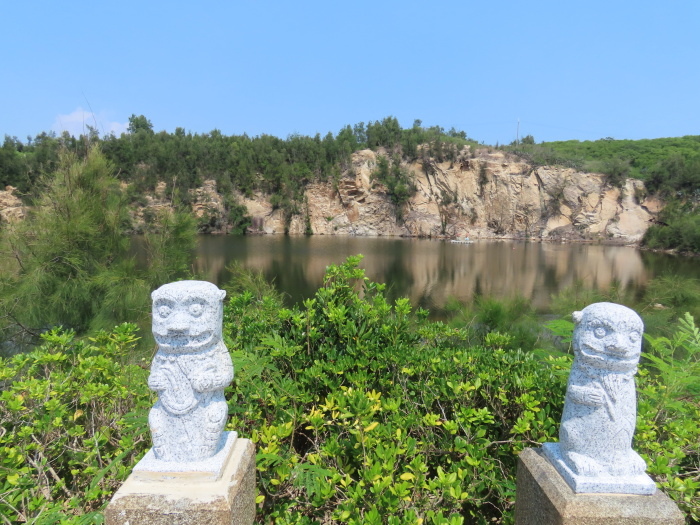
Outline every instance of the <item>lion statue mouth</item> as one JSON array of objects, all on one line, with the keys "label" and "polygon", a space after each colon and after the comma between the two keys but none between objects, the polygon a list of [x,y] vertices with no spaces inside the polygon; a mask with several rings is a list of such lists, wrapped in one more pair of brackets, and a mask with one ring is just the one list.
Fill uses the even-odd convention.
[{"label": "lion statue mouth", "polygon": [[613,353],[602,353],[594,347],[587,344],[582,344],[579,349],[580,354],[584,361],[589,364],[604,369],[619,371],[630,370],[636,368],[639,359],[638,354],[633,354],[631,358],[626,352],[624,355]]},{"label": "lion statue mouth", "polygon": [[176,333],[158,334],[154,333],[155,340],[162,349],[173,352],[184,352],[199,349],[209,344],[214,341],[214,334],[210,329],[197,334]]}]

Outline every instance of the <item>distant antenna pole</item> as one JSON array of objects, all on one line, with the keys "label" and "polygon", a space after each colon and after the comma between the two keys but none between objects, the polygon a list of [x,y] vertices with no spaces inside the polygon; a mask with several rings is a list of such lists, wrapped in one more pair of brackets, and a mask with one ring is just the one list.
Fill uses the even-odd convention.
[{"label": "distant antenna pole", "polygon": [[519,144],[519,126],[520,122],[519,117],[517,122],[516,139],[516,145]]},{"label": "distant antenna pole", "polygon": [[[94,124],[95,124],[95,130],[98,131],[98,125],[94,111],[92,109],[89,101],[84,93],[85,92],[81,92],[83,95],[92,115]],[[83,115],[83,131],[85,127],[84,120],[84,113]],[[102,131],[103,135],[105,135],[104,128],[104,126],[102,126]]]}]

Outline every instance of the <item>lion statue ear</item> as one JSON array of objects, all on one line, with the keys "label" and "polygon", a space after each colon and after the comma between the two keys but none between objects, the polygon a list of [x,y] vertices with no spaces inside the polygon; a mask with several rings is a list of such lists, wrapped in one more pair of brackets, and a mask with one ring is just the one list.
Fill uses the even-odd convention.
[{"label": "lion statue ear", "polygon": [[578,325],[581,321],[583,317],[583,312],[581,311],[576,311],[572,313],[572,317],[574,321],[574,323]]},{"label": "lion statue ear", "polygon": [[218,293],[219,300],[223,300],[224,299],[226,295],[226,291],[224,290],[219,290]]}]

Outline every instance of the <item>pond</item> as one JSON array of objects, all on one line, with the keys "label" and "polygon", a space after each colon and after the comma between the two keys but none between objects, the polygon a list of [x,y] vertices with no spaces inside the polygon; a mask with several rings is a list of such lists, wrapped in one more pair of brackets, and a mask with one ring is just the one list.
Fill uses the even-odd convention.
[{"label": "pond", "polygon": [[429,309],[433,318],[443,318],[446,303],[452,299],[469,303],[478,294],[502,298],[521,296],[529,299],[539,312],[547,313],[552,295],[576,285],[606,291],[614,284],[634,293],[642,294],[646,284],[651,278],[668,273],[700,279],[700,266],[697,259],[641,251],[633,247],[583,244],[559,244],[507,241],[476,241],[472,244],[454,244],[443,240],[325,236],[296,237],[290,236],[199,236],[195,269],[203,278],[223,286],[230,276],[225,266],[238,260],[244,267],[260,271],[285,294],[290,304],[312,296],[321,284],[326,266],[343,262],[348,256],[360,254],[364,256],[361,266],[372,281],[387,283],[387,293],[390,298],[409,297],[413,305]]}]

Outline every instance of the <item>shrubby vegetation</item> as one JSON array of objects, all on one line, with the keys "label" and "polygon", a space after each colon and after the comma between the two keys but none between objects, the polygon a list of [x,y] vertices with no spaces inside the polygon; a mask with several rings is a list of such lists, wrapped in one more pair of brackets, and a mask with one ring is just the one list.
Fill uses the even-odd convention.
[{"label": "shrubby vegetation", "polygon": [[657,192],[666,197],[668,203],[659,215],[659,220],[647,230],[643,240],[643,245],[656,249],[675,249],[683,252],[700,253],[700,153],[694,156],[674,154],[659,162],[651,172],[646,182],[646,186],[649,191]]},{"label": "shrubby vegetation", "polygon": [[500,348],[508,335],[493,333],[488,347],[465,349],[465,332],[426,320],[426,311],[413,312],[406,298],[389,304],[383,294],[383,285],[369,282],[352,258],[346,264],[328,269],[324,286],[300,308],[282,309],[274,298],[246,293],[233,298],[227,311],[227,332],[231,335],[241,392],[233,405],[233,427],[248,427],[258,445],[262,512],[280,523],[312,523],[330,520],[347,523],[416,523],[421,518],[430,523],[488,522],[513,510],[515,453],[528,443],[548,439],[560,414],[532,393],[541,381],[561,392],[562,382],[551,369],[521,351],[507,351]]},{"label": "shrubby vegetation", "polygon": [[[700,253],[700,214],[696,213],[689,213],[666,219],[669,221],[667,225],[652,225],[646,233],[643,240],[643,244],[648,247],[654,249],[672,249],[696,254]],[[663,214],[665,219],[667,214]]]},{"label": "shrubby vegetation", "polygon": [[[425,310],[414,311],[406,299],[387,301],[383,285],[369,281],[357,266],[359,258],[350,258],[345,264],[328,267],[323,286],[301,305],[286,309],[276,291],[259,276],[244,273],[227,287],[231,296],[225,310],[224,336],[236,366],[236,382],[227,392],[231,418],[229,427],[254,440],[257,447],[258,523],[369,523],[409,524],[513,523],[516,454],[523,448],[556,439],[570,357],[543,357],[517,348],[504,320],[515,314],[512,307],[483,303],[478,323],[463,327],[428,321]],[[59,328],[43,335],[43,345],[30,353],[0,361],[0,516],[10,523],[25,519],[37,523],[100,523],[99,510],[147,447],[146,413],[153,399],[146,386],[145,362],[134,359],[135,327],[124,325],[82,340]],[[638,374],[639,408],[635,447],[648,462],[651,475],[679,504],[692,524],[700,521],[700,397],[700,332],[689,315],[683,317],[669,337],[647,336],[647,357]],[[565,321],[556,330],[571,337]]]},{"label": "shrubby vegetation", "polygon": [[700,253],[700,195],[697,199],[682,201],[675,199],[671,200],[659,215],[658,221],[647,230],[641,244],[653,249],[676,249],[683,252]]},{"label": "shrubby vegetation", "polygon": [[[451,313],[450,326],[462,328],[465,332],[469,345],[483,345],[487,337],[496,333],[508,335],[502,342],[503,348],[511,350],[520,349],[529,351],[539,347],[543,344],[542,337],[543,330],[540,324],[535,311],[530,302],[521,297],[501,300],[486,296],[479,295],[469,304],[462,304],[458,302],[452,302],[448,304],[446,309]],[[550,345],[549,350],[555,349]]]},{"label": "shrubby vegetation", "polygon": [[148,371],[137,364],[128,364],[137,344],[136,325],[122,324],[110,332],[97,332],[93,337],[78,340],[73,331],[54,329],[41,335],[42,344],[29,353],[19,354],[10,359],[0,359],[0,510],[2,523],[83,524],[104,523],[100,510],[130,472],[149,444],[147,413],[152,400],[146,384]]},{"label": "shrubby vegetation", "polygon": [[407,169],[401,165],[401,160],[397,155],[390,161],[384,156],[380,156],[377,162],[377,167],[372,174],[372,178],[380,182],[387,188],[387,192],[397,209],[397,217],[401,218],[403,205],[417,192],[416,188],[412,181]]},{"label": "shrubby vegetation", "polygon": [[655,192],[663,187],[672,190],[682,187],[688,183],[695,189],[700,187],[700,175],[698,171],[700,159],[700,136],[683,136],[685,137],[636,140],[618,140],[607,138],[594,141],[559,141],[536,144],[534,139],[526,143],[524,139],[520,144],[513,144],[503,149],[524,156],[539,165],[561,165],[573,167],[577,169],[607,173],[612,169],[620,170],[621,164],[627,164],[625,175],[647,181],[651,184],[650,191]]}]

